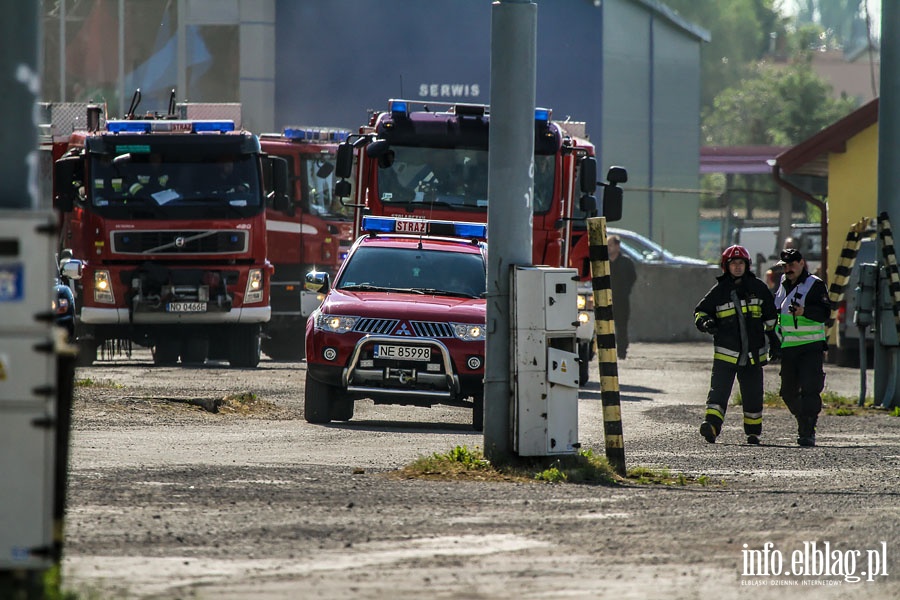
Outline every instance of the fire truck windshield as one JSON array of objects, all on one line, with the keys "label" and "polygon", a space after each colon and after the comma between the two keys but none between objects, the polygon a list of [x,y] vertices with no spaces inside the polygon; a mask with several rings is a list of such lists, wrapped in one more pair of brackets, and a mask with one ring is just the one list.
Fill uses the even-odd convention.
[{"label": "fire truck windshield", "polygon": [[[378,196],[384,205],[397,204],[439,204],[459,209],[486,212],[488,204],[487,190],[488,178],[488,151],[475,149],[415,147],[392,145],[391,150],[395,156],[390,167],[378,169]],[[535,159],[535,194],[534,213],[544,213],[549,209],[552,201],[555,165],[554,156],[537,155]]]},{"label": "fire truck windshield", "polygon": [[163,154],[156,152],[122,152],[117,154],[93,154],[90,163],[85,201],[93,210],[110,218],[136,218],[181,219],[220,213],[222,217],[246,217],[257,213],[263,208],[258,161],[255,155],[223,155],[205,156],[199,153],[180,155]]},{"label": "fire truck windshield", "polygon": [[301,184],[303,197],[308,199],[309,212],[324,218],[332,218],[351,219],[353,215],[353,208],[344,206],[337,197],[333,196],[335,156],[333,152],[324,153],[308,158],[301,157]]}]

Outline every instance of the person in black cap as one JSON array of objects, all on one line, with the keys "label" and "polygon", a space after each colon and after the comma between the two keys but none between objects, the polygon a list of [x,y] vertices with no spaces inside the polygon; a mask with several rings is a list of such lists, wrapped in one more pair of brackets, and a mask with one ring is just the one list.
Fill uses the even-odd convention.
[{"label": "person in black cap", "polygon": [[805,260],[798,249],[785,249],[780,254],[779,265],[783,267],[783,274],[775,295],[775,304],[779,314],[779,320],[776,330],[781,341],[780,355],[781,361],[781,397],[798,422],[797,443],[801,446],[815,446],[817,419],[822,407],[821,393],[824,388],[825,375],[823,367],[824,353],[827,349],[825,322],[830,316],[831,306],[826,285],[822,280],[808,272]]}]

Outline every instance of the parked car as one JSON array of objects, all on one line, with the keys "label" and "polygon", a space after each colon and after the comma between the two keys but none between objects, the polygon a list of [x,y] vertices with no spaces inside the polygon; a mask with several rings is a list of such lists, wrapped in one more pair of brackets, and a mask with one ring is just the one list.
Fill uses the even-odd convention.
[{"label": "parked car", "polygon": [[[837,329],[837,344],[829,347],[828,360],[841,366],[860,367],[860,329],[854,321],[857,303],[856,290],[859,278],[861,264],[878,262],[877,255],[877,240],[872,232],[870,237],[864,238],[861,243],[844,292],[844,298],[839,305],[835,325]],[[874,334],[871,326],[864,328],[868,357],[872,356],[874,344]],[[872,368],[872,361],[867,358],[867,367]]]},{"label": "parked car", "polygon": [[633,231],[617,228],[607,227],[607,235],[618,235],[621,240],[621,250],[627,256],[636,262],[652,264],[685,265],[709,265],[706,260],[673,254],[655,242]]},{"label": "parked car", "polygon": [[365,216],[362,227],[368,234],[356,240],[332,283],[327,272],[307,273],[305,286],[313,292],[327,292],[322,304],[308,317],[306,333],[306,356],[305,419],[312,424],[351,420],[356,398],[370,398],[377,404],[472,406],[472,428],[483,429],[483,392],[486,310],[486,225],[480,224]]},{"label": "parked car", "polygon": [[[763,277],[767,270],[773,267],[777,261],[781,248],[776,247],[779,229],[777,226],[753,226],[734,229],[732,244],[738,244],[746,248],[752,257],[754,273],[759,277]],[[816,223],[801,223],[791,225],[790,237],[794,240],[796,248],[800,250],[806,260],[809,271],[815,273],[821,264],[822,249],[821,226]]]}]

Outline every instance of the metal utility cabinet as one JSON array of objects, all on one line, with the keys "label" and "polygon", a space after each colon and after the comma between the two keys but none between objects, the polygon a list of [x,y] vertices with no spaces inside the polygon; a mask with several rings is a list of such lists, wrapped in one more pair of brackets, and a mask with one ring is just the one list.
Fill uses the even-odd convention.
[{"label": "metal utility cabinet", "polygon": [[56,409],[56,359],[51,308],[54,271],[52,266],[54,227],[52,215],[33,212],[10,212],[0,218],[0,482],[0,569],[45,568],[50,566],[53,532],[54,464]]},{"label": "metal utility cabinet", "polygon": [[515,266],[512,272],[511,291],[511,330],[513,355],[511,381],[514,399],[513,447],[520,456],[540,456],[575,453],[580,446],[578,442],[578,403],[579,373],[576,332],[577,328],[577,295],[578,275],[576,269],[535,266]]}]

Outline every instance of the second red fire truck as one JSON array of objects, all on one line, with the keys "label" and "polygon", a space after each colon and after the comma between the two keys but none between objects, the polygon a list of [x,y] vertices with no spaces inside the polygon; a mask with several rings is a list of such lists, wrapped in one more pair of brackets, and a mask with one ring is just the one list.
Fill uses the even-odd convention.
[{"label": "second red fire truck", "polygon": [[[362,214],[411,218],[477,222],[486,223],[489,201],[487,193],[490,110],[486,105],[429,103],[392,99],[387,111],[373,112],[368,123],[340,146],[335,175],[340,178],[335,193],[338,197],[351,197],[357,211],[355,232],[359,233]],[[592,195],[598,185],[604,186],[603,213],[609,222],[621,218],[622,190],[616,185],[627,180],[626,170],[620,167],[612,167],[607,175],[608,183],[597,184],[594,147],[583,135],[583,124],[553,121],[551,110],[538,107],[535,111],[534,133],[533,263],[557,267],[574,265],[578,258],[570,255],[573,215],[576,209],[589,217],[597,212],[597,201]],[[582,384],[587,381],[588,363],[592,351],[593,331],[588,272],[581,275],[586,280],[579,319],[584,325],[579,330],[579,348]],[[354,159],[357,165],[354,186],[347,180],[352,174]]]},{"label": "second red fire truck", "polygon": [[347,139],[349,132],[331,128],[293,126],[284,128],[281,133],[264,133],[260,135],[261,149],[268,155],[284,158],[288,165],[289,196],[293,204],[288,212],[277,211],[270,203],[267,213],[268,260],[275,266],[271,291],[272,318],[264,327],[262,350],[273,360],[298,360],[304,357],[304,339],[307,317],[321,303],[322,295],[305,289],[303,282],[306,273],[314,270],[328,273],[333,276],[346,256],[352,241],[352,208],[345,207],[333,194],[335,156],[338,144]]}]

